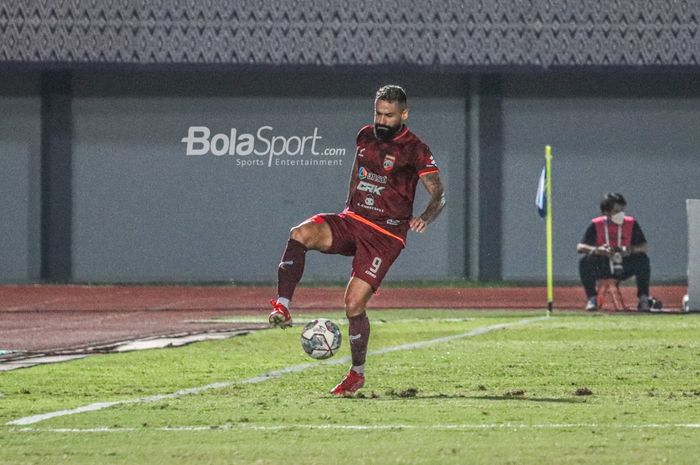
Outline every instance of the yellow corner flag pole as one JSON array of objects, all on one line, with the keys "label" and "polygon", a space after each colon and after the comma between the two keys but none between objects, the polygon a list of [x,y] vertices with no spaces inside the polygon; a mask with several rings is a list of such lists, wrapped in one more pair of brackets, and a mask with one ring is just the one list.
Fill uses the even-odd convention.
[{"label": "yellow corner flag pole", "polygon": [[552,232],[552,209],[551,174],[551,158],[552,160],[551,146],[547,144],[545,152],[545,169],[546,209],[546,234],[547,272],[547,297],[548,301],[547,316],[549,316],[553,310],[553,287]]}]

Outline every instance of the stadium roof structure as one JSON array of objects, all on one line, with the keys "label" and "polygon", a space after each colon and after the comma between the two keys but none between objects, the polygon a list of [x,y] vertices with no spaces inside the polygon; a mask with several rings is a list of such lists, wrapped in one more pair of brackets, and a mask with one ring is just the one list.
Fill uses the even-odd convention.
[{"label": "stadium roof structure", "polygon": [[567,0],[471,0],[463,1],[401,0],[377,2],[338,0],[263,1],[237,0],[164,0],[155,2],[126,0],[94,0],[87,2],[64,0],[27,0],[0,3],[0,62],[7,64],[72,67],[82,65],[183,65],[341,67],[401,65],[414,68],[477,69],[546,69],[553,67],[697,67],[700,60],[700,3],[691,1]]}]

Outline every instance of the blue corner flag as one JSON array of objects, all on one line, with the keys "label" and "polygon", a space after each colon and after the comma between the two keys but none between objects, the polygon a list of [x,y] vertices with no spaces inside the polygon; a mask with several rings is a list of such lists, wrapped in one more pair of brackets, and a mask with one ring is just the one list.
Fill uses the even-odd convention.
[{"label": "blue corner flag", "polygon": [[540,217],[545,218],[547,211],[546,182],[546,167],[543,167],[539,180],[537,190],[536,196],[535,203],[537,207]]}]

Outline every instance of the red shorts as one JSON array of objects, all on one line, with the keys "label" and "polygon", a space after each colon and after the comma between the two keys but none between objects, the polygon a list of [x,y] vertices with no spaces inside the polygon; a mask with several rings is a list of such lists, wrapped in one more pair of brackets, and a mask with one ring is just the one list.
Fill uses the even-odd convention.
[{"label": "red shorts", "polygon": [[345,214],[339,214],[318,214],[310,219],[316,223],[326,222],[330,227],[332,232],[332,244],[329,250],[324,252],[330,254],[339,254],[347,256],[354,256],[352,264],[352,275],[370,284],[376,292],[390,267],[399,255],[404,246],[398,239],[383,233]]}]

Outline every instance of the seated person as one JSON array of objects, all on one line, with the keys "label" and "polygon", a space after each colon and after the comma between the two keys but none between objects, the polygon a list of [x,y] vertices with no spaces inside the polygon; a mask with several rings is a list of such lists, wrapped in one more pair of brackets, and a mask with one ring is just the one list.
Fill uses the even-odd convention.
[{"label": "seated person", "polygon": [[624,210],[627,202],[621,193],[607,193],[600,204],[601,216],[593,219],[577,248],[577,252],[583,254],[579,264],[580,277],[587,297],[586,310],[595,312],[598,308],[597,303],[596,279],[613,278],[621,281],[636,275],[638,303],[638,311],[649,311],[650,260],[647,255],[647,244],[645,236],[635,218],[625,215]]}]

